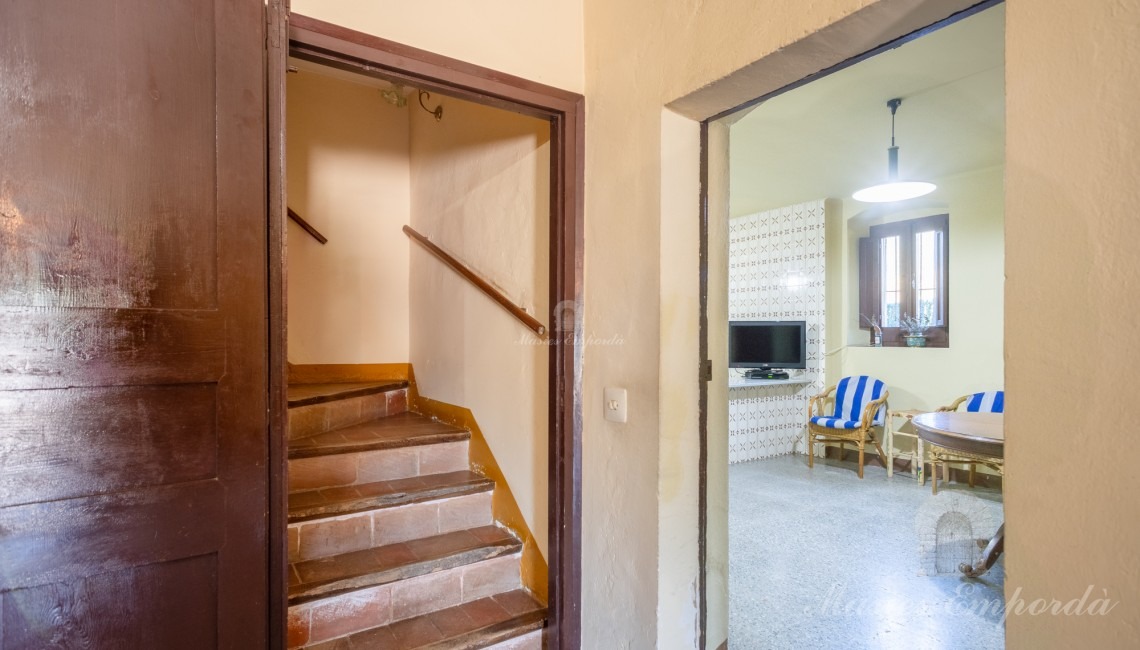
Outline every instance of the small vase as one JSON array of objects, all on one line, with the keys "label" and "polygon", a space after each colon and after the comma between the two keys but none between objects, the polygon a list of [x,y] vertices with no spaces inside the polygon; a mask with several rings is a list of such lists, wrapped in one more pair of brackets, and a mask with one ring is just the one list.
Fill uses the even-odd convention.
[{"label": "small vase", "polygon": [[926,335],[904,335],[907,347],[926,347]]}]

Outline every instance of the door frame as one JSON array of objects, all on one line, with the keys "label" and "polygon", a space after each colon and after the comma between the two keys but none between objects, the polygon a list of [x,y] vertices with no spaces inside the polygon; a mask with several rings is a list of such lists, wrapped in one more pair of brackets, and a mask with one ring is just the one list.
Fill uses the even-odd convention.
[{"label": "door frame", "polygon": [[[708,96],[718,91],[707,87],[673,103],[674,108],[699,121],[699,142],[698,249],[698,275],[699,279],[698,300],[699,359],[703,360],[698,369],[698,431],[699,447],[698,470],[698,583],[699,648],[706,649],[708,634],[708,611],[709,447],[708,417],[710,408],[708,383],[716,366],[710,358],[709,341],[709,226],[712,215],[710,209],[710,125],[780,95],[842,70],[879,54],[896,48],[966,18],[1005,2],[1005,0],[979,0],[970,5],[901,35],[889,38],[866,50],[839,60],[817,71],[743,101],[732,102],[729,106],[707,111],[716,101],[710,102]],[[825,50],[829,38],[842,39],[839,35],[855,31],[849,23],[841,22],[807,36],[792,47],[803,45]],[[717,82],[756,87],[756,81],[749,81],[757,66],[768,60],[761,60],[737,72],[745,72],[739,80],[730,75]],[[908,8],[898,2],[881,0],[887,11],[905,12]],[[781,60],[778,53],[770,56],[772,66],[788,65],[787,57]],[[934,6],[937,0],[922,0],[925,5]],[[803,53],[797,52],[792,57],[800,57]]]},{"label": "door frame", "polygon": [[267,21],[269,131],[270,309],[271,485],[270,632],[274,647],[284,647],[287,612],[286,386],[286,244],[284,92],[287,56],[291,55],[332,67],[403,83],[417,88],[546,120],[550,123],[550,304],[555,314],[563,313],[557,306],[575,304],[573,329],[553,327],[549,355],[549,528],[549,596],[546,647],[556,650],[581,648],[581,538],[582,342],[584,135],[584,99],[581,95],[289,12],[286,0],[270,0]]}]

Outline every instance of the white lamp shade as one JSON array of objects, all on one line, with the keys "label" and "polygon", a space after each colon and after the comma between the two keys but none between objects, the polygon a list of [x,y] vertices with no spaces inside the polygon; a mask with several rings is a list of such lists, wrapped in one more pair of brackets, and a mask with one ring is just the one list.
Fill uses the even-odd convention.
[{"label": "white lamp shade", "polygon": [[931,193],[936,189],[936,185],[928,182],[910,181],[895,181],[872,186],[859,190],[852,195],[854,199],[862,202],[877,203],[899,201],[919,197]]}]

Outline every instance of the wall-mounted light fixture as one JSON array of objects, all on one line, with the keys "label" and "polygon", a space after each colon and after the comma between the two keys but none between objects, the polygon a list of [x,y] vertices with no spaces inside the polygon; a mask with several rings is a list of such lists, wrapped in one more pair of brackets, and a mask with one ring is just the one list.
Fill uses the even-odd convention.
[{"label": "wall-mounted light fixture", "polygon": [[426,91],[420,90],[418,97],[420,105],[424,110],[434,115],[436,121],[438,122],[442,120],[443,112],[443,107],[440,103],[434,110],[427,107],[424,103],[425,97],[430,99],[430,93]]},{"label": "wall-mounted light fixture", "polygon": [[919,197],[931,193],[937,188],[933,183],[918,181],[898,181],[898,148],[895,144],[895,114],[902,101],[901,97],[888,100],[887,105],[891,112],[891,145],[888,149],[888,182],[861,189],[852,195],[855,200],[874,203],[898,201]]}]

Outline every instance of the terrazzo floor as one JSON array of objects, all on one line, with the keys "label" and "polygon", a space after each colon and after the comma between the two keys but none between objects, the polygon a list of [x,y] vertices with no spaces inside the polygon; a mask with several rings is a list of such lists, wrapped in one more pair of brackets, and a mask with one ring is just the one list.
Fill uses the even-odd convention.
[{"label": "terrazzo floor", "polygon": [[856,476],[854,462],[820,461],[810,470],[805,456],[795,455],[729,465],[729,648],[733,650],[857,648],[923,650],[932,649],[991,649],[1004,647],[1003,603],[1004,557],[982,578],[974,580],[954,575],[921,576],[919,541],[915,520],[921,506],[950,493],[979,498],[1001,520],[1001,493],[995,490],[940,484],[939,495],[931,496],[929,481],[923,489],[906,473],[896,473],[890,480],[880,465],[867,465],[863,481]]}]

